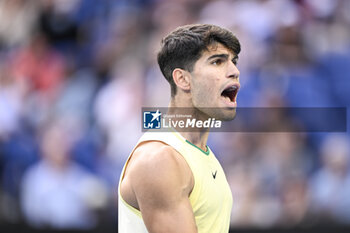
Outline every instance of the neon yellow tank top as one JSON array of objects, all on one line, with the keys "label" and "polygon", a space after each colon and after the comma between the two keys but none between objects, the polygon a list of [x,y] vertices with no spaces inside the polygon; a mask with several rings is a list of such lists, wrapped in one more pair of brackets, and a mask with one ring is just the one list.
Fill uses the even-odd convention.
[{"label": "neon yellow tank top", "polygon": [[[189,142],[177,132],[147,132],[142,136],[132,152],[131,155],[135,149],[141,142],[150,141],[160,141],[172,147],[180,153],[185,159],[193,173],[194,179],[194,187],[189,197],[192,207],[198,231],[198,233],[227,233],[229,230],[231,209],[232,207],[232,194],[222,167],[209,147],[204,151]],[[122,198],[119,191],[119,210],[118,214],[119,218],[118,227],[120,233],[147,233],[140,211],[127,204]],[[121,175],[121,180],[123,179],[125,167],[130,159],[127,160]]]}]

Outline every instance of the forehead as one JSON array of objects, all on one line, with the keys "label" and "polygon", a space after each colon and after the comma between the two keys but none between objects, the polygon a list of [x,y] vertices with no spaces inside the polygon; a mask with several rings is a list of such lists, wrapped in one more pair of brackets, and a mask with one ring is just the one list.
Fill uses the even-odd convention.
[{"label": "forehead", "polygon": [[203,51],[200,59],[205,59],[215,54],[227,54],[232,57],[236,56],[235,55],[235,53],[231,50],[222,44],[220,43],[214,43],[210,45],[209,45],[206,50]]}]

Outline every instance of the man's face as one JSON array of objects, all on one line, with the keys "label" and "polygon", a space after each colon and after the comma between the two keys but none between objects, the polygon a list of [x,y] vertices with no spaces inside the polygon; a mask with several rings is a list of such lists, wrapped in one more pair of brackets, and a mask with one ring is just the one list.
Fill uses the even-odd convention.
[{"label": "man's face", "polygon": [[209,46],[208,51],[204,51],[201,57],[195,64],[192,72],[191,73],[191,88],[192,102],[193,106],[203,113],[210,117],[222,120],[231,120],[235,117],[237,104],[236,99],[238,91],[240,87],[239,78],[239,71],[236,66],[236,63],[238,58],[236,54],[235,54],[220,43]]}]

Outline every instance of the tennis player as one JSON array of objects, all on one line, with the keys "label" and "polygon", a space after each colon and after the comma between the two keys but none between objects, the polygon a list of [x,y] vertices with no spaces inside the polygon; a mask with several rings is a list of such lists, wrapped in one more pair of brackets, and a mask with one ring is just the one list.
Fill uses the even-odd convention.
[{"label": "tennis player", "polygon": [[[232,205],[232,195],[222,167],[211,150],[206,144],[209,132],[209,128],[196,128],[190,132],[184,132],[176,128],[170,132],[146,132],[141,138],[131,153],[124,167],[119,184],[119,233],[225,233],[229,232],[230,216]],[[230,31],[214,25],[202,24],[181,26],[162,39],[162,46],[158,56],[158,63],[163,74],[171,86],[171,100],[169,106],[174,115],[183,108],[190,109],[190,114],[199,119],[206,119],[213,118],[223,120],[232,120],[236,113],[236,97],[240,86],[239,81],[239,71],[236,66],[240,47],[239,41]]]}]

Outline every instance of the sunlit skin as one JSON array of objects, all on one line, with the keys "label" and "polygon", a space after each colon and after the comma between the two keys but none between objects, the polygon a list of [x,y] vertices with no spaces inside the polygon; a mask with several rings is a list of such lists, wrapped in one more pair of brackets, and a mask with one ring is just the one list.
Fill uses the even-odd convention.
[{"label": "sunlit skin", "polygon": [[[209,51],[204,52],[202,57],[196,62],[193,70],[191,73],[191,94],[193,107],[203,111],[210,117],[223,120],[232,120],[235,115],[235,109],[237,105],[236,101],[228,103],[221,94],[226,87],[233,85],[237,85],[239,88],[239,71],[236,66],[238,57],[221,44],[210,46]],[[211,111],[205,108],[214,108]]]},{"label": "sunlit skin", "polygon": [[[236,97],[234,101],[230,101],[221,95],[224,89],[233,85],[240,87],[239,78],[240,73],[236,65],[238,59],[237,55],[220,43],[216,43],[208,47],[208,50],[203,51],[202,56],[195,64],[191,72],[178,68],[173,71],[173,77],[177,87],[177,94],[172,98],[169,106],[171,110],[170,114],[180,113],[182,107],[190,108],[192,112],[186,112],[199,119],[207,119],[208,117],[223,120],[231,120],[235,117],[237,104]],[[203,149],[206,149],[206,143],[209,132],[209,129],[199,129],[192,132],[179,132],[186,138],[194,144]]]},{"label": "sunlit skin", "polygon": [[222,120],[232,120],[235,115],[235,109],[237,105],[237,101],[227,101],[221,94],[226,87],[233,85],[239,87],[239,69],[236,67],[238,56],[221,44],[217,43],[209,47],[208,51],[204,51],[200,59],[196,62],[192,71],[190,72],[180,69],[175,69],[173,73],[174,80],[177,85],[177,93],[174,98],[171,99],[170,107],[184,107],[193,108],[194,113],[203,112],[209,117],[210,117]]}]

